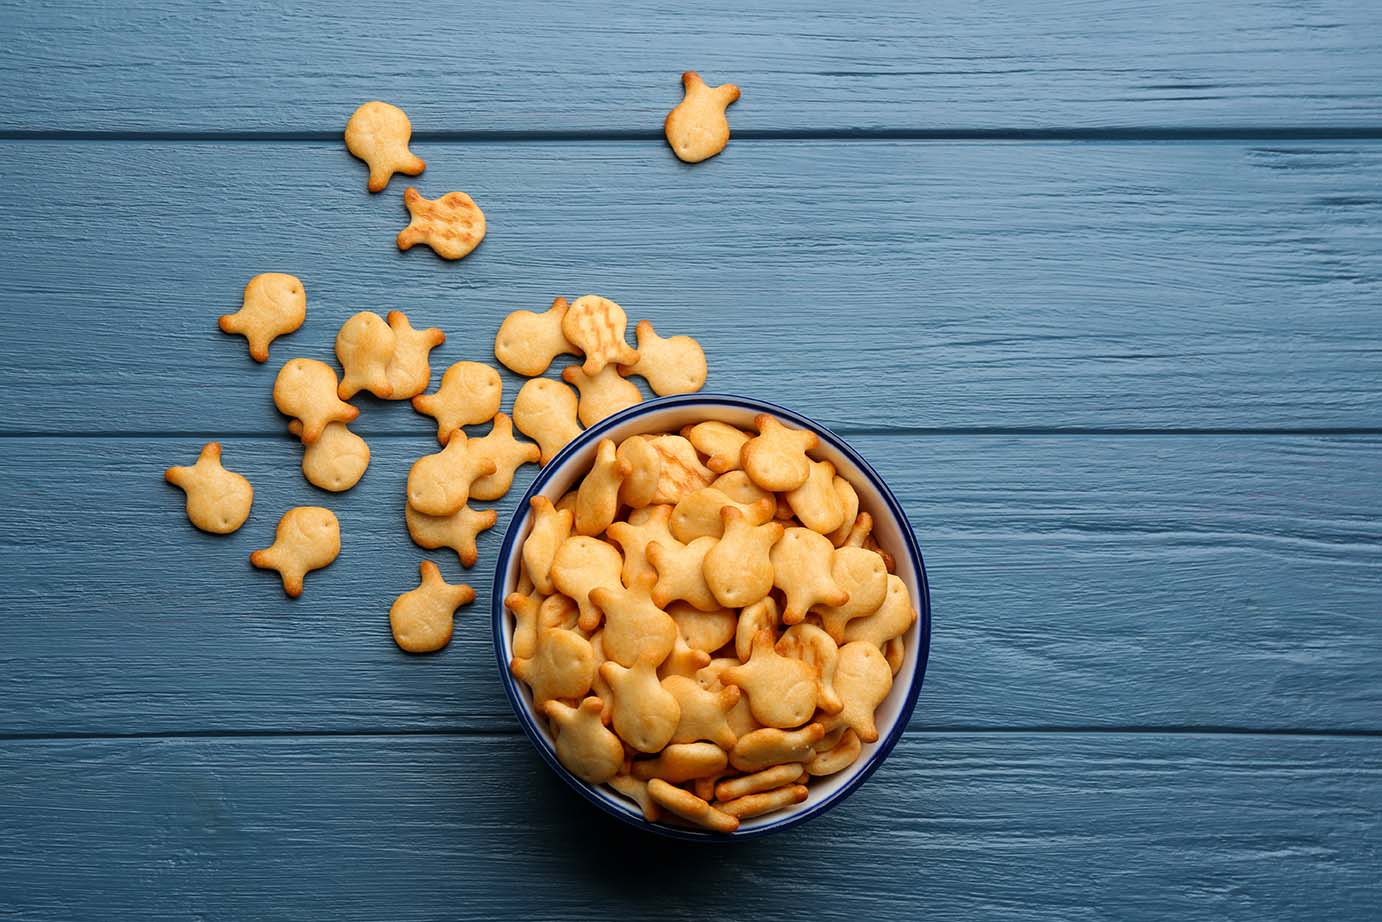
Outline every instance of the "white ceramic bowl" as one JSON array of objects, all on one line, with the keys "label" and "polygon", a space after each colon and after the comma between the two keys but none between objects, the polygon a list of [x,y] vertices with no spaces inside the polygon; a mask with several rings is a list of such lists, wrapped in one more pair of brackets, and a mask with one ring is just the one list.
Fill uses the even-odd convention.
[{"label": "white ceramic bowl", "polygon": [[[921,688],[928,657],[931,620],[929,593],[922,557],[902,507],[880,477],[849,444],[816,422],[774,405],[738,396],[699,394],[651,400],[619,413],[586,430],[542,469],[517,509],[502,545],[494,582],[492,613],[496,655],[501,679],[520,723],[546,763],[581,795],[601,809],[632,825],[676,838],[697,840],[745,838],[783,829],[820,814],[842,801],[875,771],[902,735]],[[866,745],[854,765],[834,775],[812,779],[809,798],[801,804],[743,822],[735,833],[727,835],[646,822],[636,805],[605,786],[594,786],[575,777],[558,761],[546,723],[535,711],[529,689],[510,675],[513,625],[502,600],[517,587],[522,543],[532,526],[530,500],[540,493],[554,502],[579,483],[592,462],[599,441],[609,437],[617,442],[634,434],[675,433],[685,425],[707,420],[719,420],[751,431],[753,418],[762,412],[773,415],[789,426],[813,430],[821,441],[813,455],[834,464],[838,472],[853,484],[860,499],[860,509],[874,517],[874,538],[895,557],[897,574],[907,586],[920,616],[905,636],[907,654],[890,692],[875,714],[880,740]]]}]

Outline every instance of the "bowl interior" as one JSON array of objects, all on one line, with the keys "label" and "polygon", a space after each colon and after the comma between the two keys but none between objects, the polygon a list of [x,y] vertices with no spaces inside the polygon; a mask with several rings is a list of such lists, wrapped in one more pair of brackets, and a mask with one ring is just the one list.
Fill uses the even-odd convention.
[{"label": "bowl interior", "polygon": [[536,713],[528,688],[513,678],[506,667],[512,656],[512,622],[501,602],[515,587],[519,577],[522,543],[533,525],[528,500],[542,494],[554,502],[577,485],[592,463],[599,441],[607,437],[617,441],[635,434],[677,433],[684,425],[715,419],[751,431],[754,416],[765,411],[794,427],[812,429],[821,439],[814,457],[830,461],[858,492],[861,510],[873,516],[875,539],[895,557],[897,574],[905,583],[920,616],[905,636],[906,656],[888,695],[876,712],[879,741],[864,745],[859,759],[847,770],[810,782],[811,796],[800,805],[744,821],[734,836],[753,835],[799,822],[835,803],[863,781],[896,741],[905,726],[921,684],[929,643],[929,601],[923,565],[904,513],[882,482],[844,442],[817,424],[784,409],[737,397],[697,396],[654,400],[618,414],[589,429],[559,454],[539,475],[516,513],[504,543],[495,582],[494,607],[497,650],[502,675],[525,729],[559,773],[583,795],[608,811],[639,826],[683,837],[725,839],[722,835],[646,823],[636,805],[610,790],[586,784],[560,768],[545,720]]}]

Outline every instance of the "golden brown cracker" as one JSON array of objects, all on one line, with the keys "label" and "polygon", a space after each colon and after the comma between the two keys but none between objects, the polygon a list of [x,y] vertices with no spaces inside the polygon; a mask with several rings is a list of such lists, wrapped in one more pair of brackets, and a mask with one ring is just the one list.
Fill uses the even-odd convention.
[{"label": "golden brown cracker", "polygon": [[551,575],[551,567],[558,550],[570,535],[574,516],[572,510],[558,510],[546,496],[538,495],[530,500],[534,524],[523,544],[521,553],[523,568],[541,594],[550,595],[556,591]]},{"label": "golden brown cracker", "polygon": [[566,339],[584,353],[585,358],[581,367],[587,376],[595,376],[608,364],[630,364],[637,361],[639,355],[625,340],[627,318],[623,309],[612,300],[594,295],[585,295],[572,302],[563,319],[562,331]]},{"label": "golden brown cracker", "polygon": [[789,527],[769,555],[774,573],[774,585],[786,595],[782,619],[788,625],[799,624],[812,607],[818,604],[830,606],[844,605],[849,599],[849,593],[832,578],[831,571],[835,549],[828,538],[812,529],[803,527]]},{"label": "golden brown cracker", "polygon": [[706,556],[717,544],[716,539],[706,536],[684,545],[672,539],[666,543],[659,540],[651,541],[646,548],[647,559],[658,575],[652,594],[655,603],[663,607],[677,600],[684,600],[699,610],[710,611],[723,607],[717,600],[706,580],[705,571]]},{"label": "golden brown cracker", "polygon": [[418,244],[427,244],[440,258],[457,261],[472,252],[484,238],[486,231],[486,220],[483,212],[466,193],[458,191],[449,192],[434,200],[425,199],[413,186],[404,191],[404,202],[411,215],[410,223],[397,235],[397,245],[400,250],[407,250]]},{"label": "golden brown cracker", "polygon": [[477,538],[479,533],[493,527],[497,520],[497,512],[493,510],[475,510],[464,504],[453,513],[437,516],[421,513],[410,504],[405,504],[405,521],[410,537],[416,545],[426,549],[449,548],[455,552],[461,565],[466,568],[472,567],[478,560]]},{"label": "golden brown cracker", "polygon": [[358,107],[347,122],[345,130],[346,147],[352,155],[366,162],[369,168],[367,187],[370,192],[378,192],[384,189],[395,172],[411,176],[419,175],[425,168],[425,162],[407,150],[413,128],[407,116],[399,107],[380,101],[369,101]]},{"label": "golden brown cracker", "polygon": [[431,350],[443,344],[446,338],[444,332],[438,328],[415,329],[406,314],[398,310],[388,312],[386,319],[395,337],[394,352],[387,365],[387,376],[393,400],[409,399],[422,394],[430,383],[431,374],[429,356]]},{"label": "golden brown cracker", "polygon": [[652,601],[650,593],[651,582],[648,577],[629,588],[610,583],[592,588],[589,592],[590,601],[600,609],[604,617],[604,628],[601,633],[603,650],[608,658],[630,668],[646,658],[655,668],[661,665],[672,651],[679,636],[676,624],[666,612]]},{"label": "golden brown cracker", "polygon": [[806,453],[818,445],[818,437],[810,431],[787,427],[768,414],[759,414],[754,421],[759,434],[746,442],[741,451],[741,464],[755,484],[766,491],[787,492],[802,486],[810,475],[812,462]]},{"label": "golden brown cracker", "polygon": [[239,529],[247,519],[251,510],[254,491],[249,481],[241,475],[225,469],[221,463],[222,449],[219,443],[209,442],[202,448],[195,465],[169,467],[164,474],[166,480],[186,493],[185,506],[189,521],[200,530],[215,534],[230,534]]},{"label": "golden brown cracker", "polygon": [[577,491],[574,525],[577,533],[590,536],[600,535],[609,528],[619,508],[618,496],[621,484],[630,469],[628,462],[621,462],[617,457],[615,443],[609,439],[603,439],[598,443],[595,458],[589,471],[583,479]]},{"label": "golden brown cracker", "polygon": [[604,703],[597,697],[586,697],[576,709],[559,701],[548,700],[542,709],[551,721],[555,739],[555,750],[559,761],[576,776],[591,784],[602,784],[614,778],[622,769],[624,761],[624,749],[618,737],[603,725],[601,718]]},{"label": "golden brown cracker", "polygon": [[248,557],[252,565],[259,568],[278,570],[285,592],[291,597],[299,597],[303,590],[303,580],[306,573],[329,565],[338,555],[341,547],[339,523],[333,512],[321,507],[295,507],[285,512],[277,526],[274,542],[270,547],[252,552]]},{"label": "golden brown cracker", "polygon": [[647,781],[647,793],[660,807],[689,822],[716,832],[727,833],[734,832],[740,825],[739,819],[719,810],[694,794],[659,778]]},{"label": "golden brown cracker", "polygon": [[478,478],[471,484],[470,493],[472,498],[485,501],[497,500],[506,495],[512,484],[517,468],[524,464],[537,463],[540,458],[540,448],[532,443],[518,440],[514,437],[511,418],[502,412],[494,415],[491,432],[482,437],[468,440],[471,456],[491,459],[496,465],[495,473]]},{"label": "golden brown cracker", "polygon": [[540,710],[547,701],[555,699],[581,699],[590,691],[597,664],[591,644],[577,632],[557,628],[539,630],[532,657],[514,657],[509,664],[513,676],[529,686],[535,707]]},{"label": "golden brown cracker", "polygon": [[684,97],[669,113],[664,122],[664,132],[669,144],[678,158],[687,163],[701,162],[721,152],[726,146],[731,134],[725,112],[728,106],[740,98],[741,90],[734,83],[711,87],[695,71],[687,71],[682,74]]},{"label": "golden brown cracker", "polygon": [[647,545],[653,541],[670,542],[674,540],[667,527],[672,511],[671,506],[649,506],[634,512],[626,521],[614,521],[606,531],[607,537],[619,546],[623,556],[622,578],[625,585],[630,586],[650,575],[656,578],[656,571],[647,558]]},{"label": "golden brown cracker", "polygon": [[772,633],[762,629],[755,638],[748,663],[726,669],[720,675],[721,683],[739,686],[748,697],[750,708],[755,719],[766,726],[777,728],[798,727],[807,721],[815,711],[818,700],[818,670],[808,662],[776,653]]},{"label": "golden brown cracker", "polygon": [[273,389],[273,397],[276,407],[285,415],[299,419],[302,424],[301,441],[307,445],[318,440],[328,423],[334,421],[349,423],[359,416],[359,409],[339,399],[337,391],[338,383],[334,369],[322,362],[310,359],[295,358],[288,361],[278,372]]},{"label": "golden brown cracker", "polygon": [[301,327],[306,315],[306,295],[304,286],[297,277],[282,273],[263,273],[253,277],[244,288],[241,308],[237,312],[220,316],[218,326],[225,333],[245,336],[251,358],[260,363],[268,360],[270,343],[278,337],[295,331]]},{"label": "golden brown cracker", "polygon": [[654,759],[643,759],[633,762],[632,770],[635,777],[646,780],[657,778],[675,784],[681,784],[696,779],[719,775],[727,766],[727,752],[713,743],[701,742],[674,743],[668,744]]},{"label": "golden brown cracker", "polygon": [[475,425],[489,421],[498,413],[502,398],[502,381],[498,373],[490,366],[475,362],[461,361],[453,364],[447,369],[436,392],[412,397],[412,406],[416,412],[436,418],[438,442],[446,445],[452,434],[467,425]]},{"label": "golden brown cracker", "polygon": [[707,364],[704,352],[698,341],[682,334],[663,339],[656,333],[650,321],[640,320],[636,326],[637,349],[638,361],[619,365],[618,372],[621,376],[637,375],[644,378],[653,392],[660,396],[666,396],[693,393],[703,389],[707,376]]},{"label": "golden brown cracker", "polygon": [[578,417],[583,426],[589,427],[616,413],[642,402],[643,398],[637,387],[622,377],[612,365],[607,365],[598,373],[593,376],[586,375],[581,367],[572,365],[563,370],[562,379],[576,388],[579,393]]},{"label": "golden brown cracker", "polygon": [[785,528],[777,521],[754,525],[735,504],[720,509],[725,531],[714,547],[709,550],[704,560],[704,578],[715,598],[722,607],[739,608],[756,603],[772,590],[774,577],[770,554],[773,546],[782,538]]},{"label": "golden brown cracker", "polygon": [[598,588],[621,589],[622,558],[617,550],[609,544],[597,538],[574,535],[565,540],[556,550],[550,569],[552,582],[556,589],[576,601],[580,609],[579,627],[588,632],[593,632],[601,622],[602,612],[597,603],[592,600],[591,593]]},{"label": "golden brown cracker", "polygon": [[540,461],[544,466],[563,448],[580,434],[582,429],[578,421],[578,399],[570,388],[559,382],[543,378],[536,378],[525,383],[516,396],[513,407],[513,420],[516,427],[537,442],[541,450]]},{"label": "golden brown cracker", "polygon": [[562,324],[569,307],[566,298],[557,297],[549,310],[541,314],[525,310],[512,311],[503,321],[496,335],[494,346],[495,357],[504,365],[520,375],[535,377],[544,373],[558,355],[567,354],[579,355],[581,351],[568,341],[562,331]]},{"label": "golden brown cracker", "polygon": [[643,753],[657,753],[667,746],[678,725],[681,711],[677,699],[662,687],[656,673],[657,657],[650,654],[640,659],[630,668],[608,660],[599,667],[599,673],[608,685],[613,696],[612,717],[614,730],[624,742]]},{"label": "golden brown cracker", "polygon": [[443,450],[416,460],[410,469],[407,481],[407,503],[419,512],[434,516],[450,516],[467,503],[471,483],[477,478],[495,473],[497,464],[491,459],[472,456],[468,449],[468,440],[464,431],[454,431]]},{"label": "golden brown cracker", "polygon": [[[341,492],[351,489],[359,482],[369,465],[371,454],[367,442],[348,428],[346,424],[334,421],[327,424],[318,440],[305,446],[301,467],[305,478],[316,487],[333,492]],[[302,433],[302,422],[295,419],[290,421],[288,428],[291,434],[300,438]]]},{"label": "golden brown cracker", "polygon": [[395,351],[396,338],[393,329],[375,313],[362,310],[346,320],[340,328],[335,339],[335,354],[343,369],[343,373],[338,389],[338,396],[343,400],[348,400],[361,390],[366,390],[378,397],[388,400],[393,393],[387,369]]},{"label": "golden brown cracker", "polygon": [[444,581],[437,566],[430,561],[422,561],[419,566],[420,586],[398,596],[390,608],[389,617],[391,630],[396,643],[404,652],[415,653],[434,652],[448,644],[453,632],[453,618],[457,609],[474,601],[476,593],[469,585],[451,585]]}]

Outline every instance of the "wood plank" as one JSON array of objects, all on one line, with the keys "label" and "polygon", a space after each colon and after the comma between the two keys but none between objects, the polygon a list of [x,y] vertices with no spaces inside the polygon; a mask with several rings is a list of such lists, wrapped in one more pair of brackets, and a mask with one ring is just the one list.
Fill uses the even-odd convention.
[{"label": "wood plank", "polygon": [[[908,508],[930,568],[935,609],[934,657],[913,725],[924,727],[1165,727],[1380,730],[1382,630],[1375,605],[1382,592],[1382,438],[989,437],[855,438]],[[496,675],[487,613],[499,528],[482,537],[480,566],[464,575],[481,598],[460,616],[453,644],[436,656],[408,657],[389,638],[386,612],[395,594],[414,585],[420,552],[407,538],[401,515],[407,465],[436,446],[425,432],[410,438],[373,438],[374,466],[357,489],[337,498],[312,489],[296,473],[299,449],[288,439],[225,439],[226,462],[257,485],[256,511],[239,534],[222,539],[195,532],[183,519],[180,493],[160,480],[163,467],[194,457],[200,443],[190,438],[0,440],[0,541],[11,578],[0,604],[0,734],[42,734],[273,730],[510,729],[516,725]],[[343,553],[332,568],[310,575],[301,599],[285,600],[272,574],[249,568],[247,552],[267,544],[283,508],[324,502],[343,520]],[[429,554],[453,581],[464,576],[450,552]],[[498,506],[506,528],[517,492]]]},{"label": "wood plank", "polygon": [[406,107],[419,131],[629,131],[657,134],[666,111],[680,98],[677,77],[687,67],[745,88],[732,123],[740,132],[781,131],[1162,126],[1363,126],[1376,130],[1382,117],[1382,13],[1376,4],[1331,0],[1308,5],[1238,0],[1206,5],[1187,0],[1092,5],[1081,0],[1035,0],[996,8],[955,0],[920,5],[899,0],[861,5],[781,0],[746,5],[714,0],[692,6],[647,0],[604,10],[586,5],[488,2],[389,10],[358,1],[282,6],[236,3],[190,8],[169,0],[114,6],[95,0],[70,0],[40,5],[7,0],[0,9],[9,39],[0,49],[0,130],[54,131],[339,132],[353,107],[367,98],[391,99]]},{"label": "wood plank", "polygon": [[[57,433],[180,431],[278,433],[282,424],[268,397],[276,365],[296,353],[330,358],[335,329],[352,311],[400,306],[451,335],[437,362],[489,358],[494,331],[510,309],[545,307],[553,294],[606,293],[665,330],[699,336],[712,359],[711,388],[778,400],[829,424],[851,428],[1377,428],[1382,425],[1382,198],[1377,195],[1382,143],[1109,145],[766,142],[744,146],[707,171],[683,172],[653,143],[429,144],[424,190],[469,189],[489,213],[490,235],[470,259],[447,265],[422,249],[399,254],[392,241],[403,220],[398,188],[369,199],[357,164],[337,144],[0,143],[12,194],[0,246],[7,283],[0,297],[0,430]],[[298,273],[310,292],[306,328],[276,345],[270,366],[253,365],[241,340],[217,332],[215,316],[237,306],[245,279],[268,269]],[[368,410],[363,431],[400,431],[396,418]]]},{"label": "wood plank", "polygon": [[1247,920],[1295,918],[1370,919],[1382,895],[1377,874],[1377,818],[1382,806],[1382,742],[1374,738],[1025,734],[945,735],[912,733],[865,786],[833,811],[797,829],[724,849],[691,848],[618,825],[579,800],[541,763],[521,736],[466,736],[49,741],[1,744],[0,910],[26,922],[77,918],[216,919],[329,917],[335,919],[590,919],[593,905],[610,918],[798,918],[791,895],[808,900],[814,919],[913,918],[956,919],[1124,919]]}]

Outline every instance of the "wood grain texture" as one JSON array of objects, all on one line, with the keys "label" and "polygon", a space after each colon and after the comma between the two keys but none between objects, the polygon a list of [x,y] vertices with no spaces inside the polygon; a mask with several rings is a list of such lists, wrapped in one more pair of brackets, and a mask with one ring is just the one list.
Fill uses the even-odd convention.
[{"label": "wood grain texture", "polygon": [[[1381,730],[1382,623],[1375,607],[1382,594],[1382,441],[1376,438],[1052,437],[856,437],[909,511],[929,566],[935,612],[933,659],[913,725],[932,728],[1119,727]],[[160,480],[163,467],[194,458],[201,441],[190,439],[8,439],[0,442],[0,540],[13,581],[0,603],[0,734],[131,734],[199,731],[490,730],[516,727],[495,671],[487,613],[497,548],[519,492],[499,504],[500,527],[481,538],[481,564],[464,574],[449,551],[425,554],[408,541],[402,517],[407,466],[436,445],[423,420],[407,419],[417,436],[372,439],[373,465],[355,491],[335,497],[309,487],[296,471],[300,450],[291,439],[225,439],[224,461],[256,484],[256,507],[246,527],[227,539],[197,533],[185,521],[180,493]],[[414,658],[398,652],[388,634],[387,609],[396,594],[415,585],[417,561],[437,559],[448,579],[473,583],[480,599],[459,615],[452,645],[436,655]],[[249,568],[247,552],[266,545],[284,508],[305,503],[329,505],[342,519],[343,553],[330,568],[309,575],[302,599],[285,599],[274,574]]]},{"label": "wood grain texture", "polygon": [[737,132],[782,131],[1162,126],[1378,126],[1382,116],[1382,10],[1375,3],[1335,0],[1302,4],[1269,0],[1151,0],[1133,5],[1044,0],[996,6],[953,0],[919,4],[898,0],[860,5],[822,2],[632,2],[618,5],[490,2],[389,9],[358,1],[283,6],[243,3],[189,6],[170,0],[128,5],[76,0],[41,5],[7,0],[0,7],[10,40],[0,45],[0,130],[257,132],[339,132],[355,104],[379,97],[404,106],[419,131],[632,131],[654,136],[679,95],[678,74],[689,68],[745,88],[731,120]]},{"label": "wood grain texture", "polygon": [[814,920],[897,919],[1145,919],[1224,920],[1366,918],[1378,903],[1377,815],[1382,808],[1382,777],[1375,740],[1290,737],[911,733],[868,784],[828,814],[792,831],[730,847],[689,847],[623,827],[582,802],[540,762],[521,736],[455,736],[12,742],[1,745],[0,912],[15,920],[325,918],[344,920],[666,918],[800,919],[804,899]]},{"label": "wood grain texture", "polygon": [[[280,432],[269,394],[276,367],[297,353],[330,359],[335,330],[354,310],[404,307],[420,323],[441,325],[451,337],[436,361],[490,358],[493,334],[507,311],[544,308],[554,294],[604,293],[665,331],[697,335],[712,359],[710,388],[775,400],[845,428],[1376,428],[1382,425],[1382,204],[1377,192],[1382,144],[1071,144],[761,142],[732,149],[702,170],[687,170],[654,142],[559,144],[427,144],[423,191],[466,189],[488,213],[489,237],[466,261],[445,264],[423,249],[399,254],[392,239],[404,222],[400,183],[375,198],[363,193],[363,168],[336,143],[4,143],[11,202],[0,232],[0,388],[0,430],[49,433]],[[249,361],[243,341],[217,332],[214,318],[235,307],[248,277],[269,270],[298,273],[310,294],[307,326],[277,343],[267,367]],[[362,430],[377,433],[382,415],[366,412]]]}]

